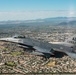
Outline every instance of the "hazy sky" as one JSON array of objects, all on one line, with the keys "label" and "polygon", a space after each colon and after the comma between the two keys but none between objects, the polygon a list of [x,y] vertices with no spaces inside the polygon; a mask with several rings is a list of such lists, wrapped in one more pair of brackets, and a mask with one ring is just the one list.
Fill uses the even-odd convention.
[{"label": "hazy sky", "polygon": [[76,17],[76,0],[0,0],[0,20],[24,20],[33,19],[42,18],[55,17],[64,16],[62,17],[67,16],[72,17],[72,16]]}]

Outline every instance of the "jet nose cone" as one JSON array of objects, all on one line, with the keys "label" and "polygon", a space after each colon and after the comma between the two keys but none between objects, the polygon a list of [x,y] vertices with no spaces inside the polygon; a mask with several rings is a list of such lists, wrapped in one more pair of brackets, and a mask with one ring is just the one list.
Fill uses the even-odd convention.
[{"label": "jet nose cone", "polygon": [[16,43],[20,43],[21,41],[19,39],[15,39],[15,38],[10,37],[8,38],[0,38],[0,41],[12,42]]},{"label": "jet nose cone", "polygon": [[10,41],[10,42],[14,41],[14,38],[0,38],[0,41]]},{"label": "jet nose cone", "polygon": [[0,41],[6,41],[8,39],[6,38],[0,38]]}]

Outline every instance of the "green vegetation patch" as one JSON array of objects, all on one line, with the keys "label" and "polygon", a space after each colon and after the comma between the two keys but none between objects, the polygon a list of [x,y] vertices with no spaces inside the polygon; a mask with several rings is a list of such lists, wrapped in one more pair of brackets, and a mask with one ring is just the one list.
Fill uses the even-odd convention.
[{"label": "green vegetation patch", "polygon": [[4,48],[3,50],[8,51],[9,49],[8,48]]},{"label": "green vegetation patch", "polygon": [[11,55],[16,56],[21,55],[23,53],[21,52],[11,52]]},{"label": "green vegetation patch", "polygon": [[17,66],[16,65],[14,61],[8,61],[10,62],[6,62],[5,65],[13,67],[13,66]]}]

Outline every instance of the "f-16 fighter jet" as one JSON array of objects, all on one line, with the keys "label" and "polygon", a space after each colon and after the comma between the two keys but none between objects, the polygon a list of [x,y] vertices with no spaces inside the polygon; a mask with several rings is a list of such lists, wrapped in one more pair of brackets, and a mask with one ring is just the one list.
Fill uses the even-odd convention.
[{"label": "f-16 fighter jet", "polygon": [[44,42],[43,42],[29,38],[26,37],[21,35],[17,35],[19,36],[15,36],[6,38],[0,38],[0,41],[7,41],[19,44],[19,46],[25,49],[27,49],[28,52],[32,54],[43,56],[45,56],[47,58],[51,57],[52,54],[53,56],[55,51],[62,52],[70,56],[71,57],[76,59],[76,49],[75,51],[76,47],[76,35],[72,36],[68,39],[67,39],[63,42],[58,43],[50,42],[52,43]]}]

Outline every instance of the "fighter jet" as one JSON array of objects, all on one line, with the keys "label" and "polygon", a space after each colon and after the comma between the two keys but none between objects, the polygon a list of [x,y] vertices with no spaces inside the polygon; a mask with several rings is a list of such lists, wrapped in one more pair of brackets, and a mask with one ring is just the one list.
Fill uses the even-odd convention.
[{"label": "fighter jet", "polygon": [[18,46],[23,48],[28,50],[26,50],[26,51],[32,54],[43,56],[47,58],[49,58],[56,53],[55,52],[55,51],[62,52],[70,56],[71,57],[76,59],[76,49],[75,51],[76,45],[76,35],[73,36],[68,39],[67,39],[63,42],[57,42],[59,43],[54,42],[48,43],[50,42],[43,42],[30,38],[26,37],[22,35],[16,35],[16,36],[5,38],[0,38],[0,41],[6,41],[15,43],[20,44]]}]

